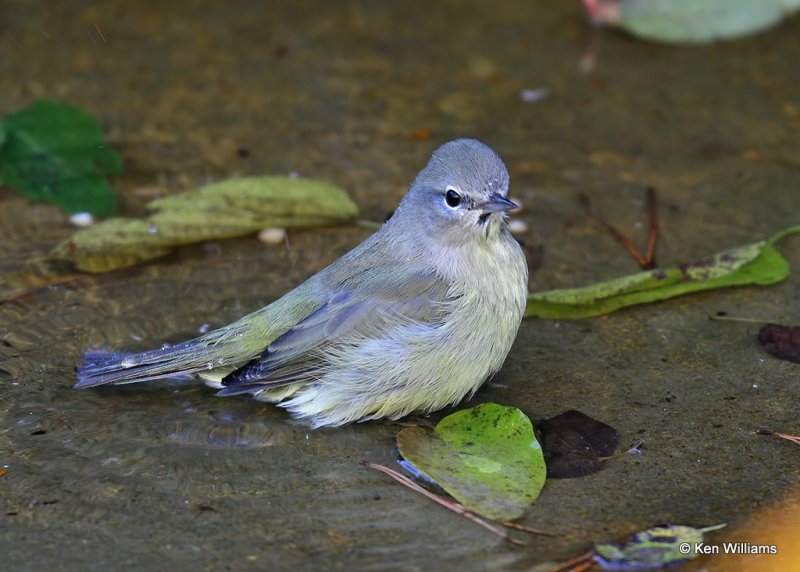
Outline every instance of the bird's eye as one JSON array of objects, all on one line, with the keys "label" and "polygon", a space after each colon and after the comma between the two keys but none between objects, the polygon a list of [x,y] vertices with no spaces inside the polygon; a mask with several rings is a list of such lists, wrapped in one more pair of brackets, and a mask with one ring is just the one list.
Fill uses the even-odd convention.
[{"label": "bird's eye", "polygon": [[445,201],[448,206],[452,208],[457,208],[461,203],[461,195],[456,191],[452,189],[448,189],[445,194]]}]

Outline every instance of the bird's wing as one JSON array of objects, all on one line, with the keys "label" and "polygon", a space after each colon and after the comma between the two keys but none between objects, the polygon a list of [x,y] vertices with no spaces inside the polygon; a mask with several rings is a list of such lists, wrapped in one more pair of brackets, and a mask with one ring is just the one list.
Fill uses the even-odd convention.
[{"label": "bird's wing", "polygon": [[406,324],[433,327],[441,324],[448,311],[449,289],[447,283],[433,273],[410,270],[401,266],[372,268],[333,285],[327,303],[272,342],[259,358],[252,361],[223,379],[221,395],[247,393],[315,378],[325,367],[325,352],[338,344],[356,343],[366,339],[378,339],[389,329]]}]

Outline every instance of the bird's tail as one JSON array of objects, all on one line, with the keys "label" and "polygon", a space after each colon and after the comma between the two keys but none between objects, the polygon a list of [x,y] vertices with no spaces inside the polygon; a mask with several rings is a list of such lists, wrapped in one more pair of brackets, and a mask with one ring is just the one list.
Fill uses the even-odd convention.
[{"label": "bird's tail", "polygon": [[206,355],[206,360],[199,364],[199,356],[212,353],[199,351],[194,341],[135,354],[127,354],[113,353],[100,350],[90,350],[85,353],[82,363],[77,368],[77,381],[75,388],[86,388],[106,384],[123,384],[147,381],[167,377],[174,377],[194,373],[203,369],[214,369],[217,359],[210,355]]},{"label": "bird's tail", "polygon": [[77,382],[74,387],[79,389],[108,384],[126,384],[187,375],[240,365],[259,355],[264,346],[263,335],[245,336],[247,332],[252,332],[252,323],[241,321],[192,340],[171,346],[165,345],[158,349],[132,354],[124,354],[93,350],[87,351],[81,364],[77,368]]},{"label": "bird's tail", "polygon": [[91,350],[86,353],[82,363],[77,369],[77,382],[74,388],[86,388],[106,384],[127,384],[192,374],[198,374],[205,379],[207,375],[221,372],[228,373],[259,355],[273,340],[317,309],[322,303],[321,298],[312,296],[309,292],[308,285],[304,284],[274,303],[231,324],[189,341],[135,354],[122,354]]}]

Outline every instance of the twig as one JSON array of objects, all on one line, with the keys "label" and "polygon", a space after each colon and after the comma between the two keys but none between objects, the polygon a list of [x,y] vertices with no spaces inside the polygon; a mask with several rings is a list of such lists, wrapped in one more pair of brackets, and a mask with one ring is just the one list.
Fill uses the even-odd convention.
[{"label": "twig", "polygon": [[597,211],[592,207],[591,202],[587,195],[581,193],[578,198],[581,205],[593,219],[604,227],[613,237],[619,243],[623,246],[639,265],[643,269],[652,269],[655,265],[655,251],[659,234],[658,205],[656,191],[653,187],[648,187],[646,191],[647,195],[648,228],[646,252],[643,256],[633,243]]},{"label": "twig", "polygon": [[594,551],[589,551],[563,563],[554,568],[549,569],[545,572],[583,572],[590,569],[595,563],[593,559],[594,555]]},{"label": "twig", "polygon": [[603,226],[613,237],[616,241],[622,245],[640,266],[643,266],[646,262],[644,258],[632,242],[626,237],[601,215],[591,207],[591,203],[587,195],[581,194],[579,197],[580,204],[594,220]]},{"label": "twig", "polygon": [[761,435],[773,436],[781,438],[787,440],[796,444],[800,445],[800,436],[793,435],[777,432],[771,430],[765,429],[757,429],[754,433]]},{"label": "twig", "polygon": [[647,195],[648,225],[648,230],[645,260],[646,264],[642,269],[651,269],[655,267],[655,250],[659,233],[658,205],[656,191],[654,187],[648,187],[646,191]]},{"label": "twig", "polygon": [[736,317],[721,315],[709,315],[708,320],[719,321],[745,322],[748,323],[757,323],[761,324],[770,323],[770,320],[763,320],[748,318]]},{"label": "twig", "polygon": [[459,503],[451,501],[428,491],[404,475],[388,467],[376,464],[366,461],[361,461],[362,465],[385,474],[389,476],[404,486],[429,498],[441,506],[465,517],[511,543],[520,546],[526,546],[526,544],[509,536],[505,530],[486,521]]},{"label": "twig", "polygon": [[556,534],[549,532],[524,526],[516,523],[510,522],[502,522],[502,526],[512,529],[527,533],[527,534],[552,537]]},{"label": "twig", "polygon": [[644,444],[644,440],[640,439],[637,443],[630,447],[626,452],[626,454],[631,455],[640,455],[641,453],[641,449]]}]

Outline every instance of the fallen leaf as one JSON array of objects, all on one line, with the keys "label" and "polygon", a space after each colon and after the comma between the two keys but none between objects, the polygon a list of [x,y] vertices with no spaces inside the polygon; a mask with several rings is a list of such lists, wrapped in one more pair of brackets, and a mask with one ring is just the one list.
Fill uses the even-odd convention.
[{"label": "fallen leaf", "polygon": [[743,285],[769,285],[785,279],[790,273],[789,265],[773,245],[783,237],[800,232],[800,225],[783,230],[767,240],[728,250],[687,265],[642,272],[581,288],[552,290],[528,295],[525,316],[555,319],[579,319],[603,315],[628,306],[659,301],[694,292]]},{"label": "fallen leaf", "polygon": [[492,520],[507,521],[519,518],[536,499],[544,485],[546,470],[541,448],[535,437],[530,420],[519,409],[486,402],[476,407],[459,411],[444,418],[432,431],[419,427],[411,427],[401,430],[397,437],[398,446],[403,457],[424,475],[435,482],[468,509]]},{"label": "fallen leaf", "polygon": [[777,24],[800,7],[800,0],[584,0],[584,4],[593,20],[614,25],[641,39],[670,44],[698,44],[721,40],[734,39],[763,31]]},{"label": "fallen leaf", "polygon": [[632,534],[621,544],[599,544],[595,546],[594,559],[601,568],[607,570],[644,570],[672,566],[692,559],[700,555],[694,550],[695,544],[702,543],[704,533],[724,528],[725,524],[699,529],[687,526],[665,524]]},{"label": "fallen leaf", "polygon": [[759,342],[767,352],[781,359],[797,363],[800,363],[800,328],[785,326],[777,324],[766,324],[760,330],[758,336]]},{"label": "fallen leaf", "polygon": [[100,128],[96,120],[90,113],[70,105],[44,100],[40,100],[22,109],[0,118],[0,177],[4,184],[30,198],[54,203],[69,213],[88,212],[98,216],[110,215],[116,211],[116,194],[105,179],[105,175],[120,173],[122,161],[115,151],[104,144]]},{"label": "fallen leaf", "polygon": [[129,266],[165,255],[178,246],[207,240],[228,238],[253,234],[267,227],[292,228],[327,225],[352,221],[357,215],[357,208],[345,191],[325,182],[296,178],[267,176],[233,179],[152,201],[147,205],[152,214],[143,219],[118,218],[108,220],[76,232],[55,248],[51,254],[54,258],[71,262],[76,268],[85,272],[104,272]]},{"label": "fallen leaf", "polygon": [[576,410],[569,410],[559,415],[536,423],[547,469],[547,476],[551,478],[573,478],[588,475],[600,469],[605,461],[614,454],[619,442],[618,432],[612,427],[596,420]]}]

